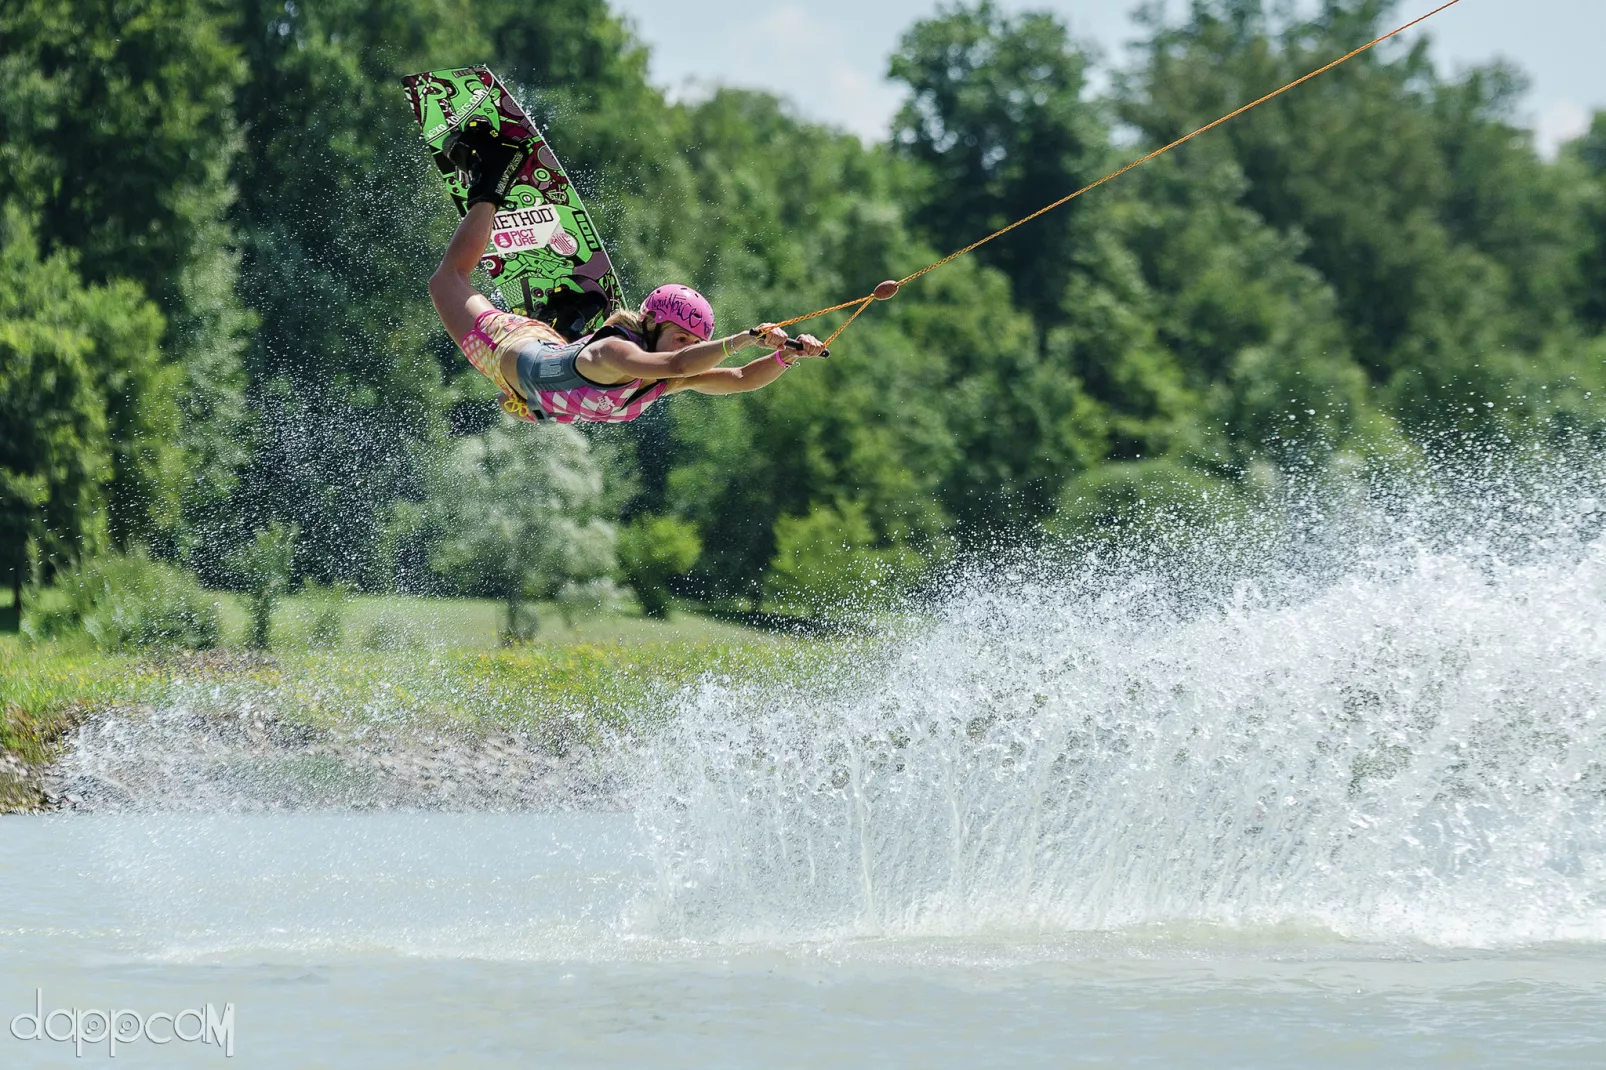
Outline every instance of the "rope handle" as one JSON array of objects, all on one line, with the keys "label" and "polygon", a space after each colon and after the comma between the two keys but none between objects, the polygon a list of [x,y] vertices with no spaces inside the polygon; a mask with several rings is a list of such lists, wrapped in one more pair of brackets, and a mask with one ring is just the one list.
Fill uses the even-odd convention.
[{"label": "rope handle", "polygon": [[[801,350],[804,348],[802,342],[794,338],[790,338],[785,342],[784,347],[796,350]],[[760,338],[762,333],[756,328],[752,328],[745,332],[749,337]],[[825,349],[820,355],[822,358],[830,356],[829,349]],[[833,333],[832,340],[837,336]]]},{"label": "rope handle", "polygon": [[855,309],[852,315],[825,340],[827,345],[833,342],[876,300],[890,300],[905,285],[1083,195],[1203,134],[1411,29],[1460,2],[1460,0],[1448,0],[1438,7],[1326,64],[1143,156],[1083,187],[899,280],[887,280],[877,285],[871,294],[778,322],[775,327],[784,328],[849,308]]}]

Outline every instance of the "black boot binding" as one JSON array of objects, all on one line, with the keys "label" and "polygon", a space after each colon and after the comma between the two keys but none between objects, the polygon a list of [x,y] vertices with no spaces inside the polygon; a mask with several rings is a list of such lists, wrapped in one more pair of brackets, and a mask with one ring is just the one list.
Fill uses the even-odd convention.
[{"label": "black boot binding", "polygon": [[458,169],[465,179],[468,208],[485,200],[498,209],[504,206],[507,194],[516,180],[530,152],[523,146],[502,141],[491,132],[489,123],[480,118],[470,118],[462,129],[451,136],[443,146],[443,153]]}]

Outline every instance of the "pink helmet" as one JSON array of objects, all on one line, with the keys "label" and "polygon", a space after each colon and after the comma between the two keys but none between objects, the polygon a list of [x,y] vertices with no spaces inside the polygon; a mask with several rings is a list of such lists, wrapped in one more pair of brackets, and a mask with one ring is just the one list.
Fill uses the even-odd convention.
[{"label": "pink helmet", "polygon": [[711,305],[703,295],[688,286],[677,284],[670,284],[658,288],[648,295],[640,308],[643,315],[652,315],[658,323],[668,322],[677,324],[703,341],[712,338],[714,327],[714,315]]}]

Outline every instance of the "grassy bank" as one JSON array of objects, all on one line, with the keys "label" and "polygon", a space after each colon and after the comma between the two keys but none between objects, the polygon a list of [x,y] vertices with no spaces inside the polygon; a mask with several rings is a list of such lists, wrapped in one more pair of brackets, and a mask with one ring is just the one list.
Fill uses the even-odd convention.
[{"label": "grassy bank", "polygon": [[48,761],[52,746],[82,712],[99,706],[140,701],[154,693],[161,675],[155,666],[136,657],[101,653],[87,648],[50,644],[33,647],[14,635],[0,636],[0,750],[8,751],[30,765]]},{"label": "grassy bank", "polygon": [[535,642],[499,646],[495,603],[397,598],[361,598],[349,605],[342,640],[327,648],[313,648],[303,638],[311,605],[288,599],[275,623],[281,646],[264,654],[243,650],[245,609],[225,603],[225,647],[195,654],[109,653],[73,640],[32,643],[17,635],[0,635],[0,747],[33,767],[50,762],[60,741],[84,715],[96,709],[181,704],[196,711],[265,710],[278,718],[309,723],[425,722],[534,732],[559,744],[662,711],[673,692],[704,677],[743,681],[798,677],[815,663],[826,642],[794,639],[684,614],[663,622],[634,617],[602,617],[567,626],[553,613]]}]

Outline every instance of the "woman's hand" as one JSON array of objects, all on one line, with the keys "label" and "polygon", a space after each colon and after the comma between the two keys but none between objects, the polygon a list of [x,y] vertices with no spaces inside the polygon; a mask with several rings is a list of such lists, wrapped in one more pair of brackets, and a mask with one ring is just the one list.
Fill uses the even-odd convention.
[{"label": "woman's hand", "polygon": [[824,357],[829,352],[823,343],[813,335],[805,334],[790,343],[790,347],[782,347],[777,350],[778,359],[787,367],[791,367],[797,360],[807,357]]},{"label": "woman's hand", "polygon": [[[758,326],[749,331],[747,337],[766,347],[779,350],[785,346],[789,337],[786,331],[770,323],[766,323]],[[743,348],[749,343],[744,343]]]},{"label": "woman's hand", "polygon": [[823,357],[828,352],[825,345],[817,338],[810,334],[803,334],[797,340],[801,349],[801,355],[805,357]]},{"label": "woman's hand", "polygon": [[802,357],[829,357],[829,349],[816,336],[805,334],[796,339],[790,339],[786,331],[773,324],[765,323],[745,333],[737,349],[756,343],[775,351],[777,359],[786,367]]}]

